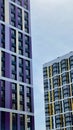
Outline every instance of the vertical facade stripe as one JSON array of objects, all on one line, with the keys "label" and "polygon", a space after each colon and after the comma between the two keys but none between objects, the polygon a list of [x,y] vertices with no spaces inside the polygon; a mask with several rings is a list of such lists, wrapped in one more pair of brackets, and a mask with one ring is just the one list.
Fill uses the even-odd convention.
[{"label": "vertical facade stripe", "polygon": [[10,130],[12,130],[12,113],[10,113]]}]

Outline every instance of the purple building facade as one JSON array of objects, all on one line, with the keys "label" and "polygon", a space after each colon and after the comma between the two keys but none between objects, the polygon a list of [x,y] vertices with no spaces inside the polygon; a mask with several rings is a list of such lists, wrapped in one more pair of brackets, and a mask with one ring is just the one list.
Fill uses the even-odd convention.
[{"label": "purple building facade", "polygon": [[33,88],[32,69],[32,49],[31,36],[30,17],[30,0],[0,0],[0,130],[35,130],[34,125],[34,113]]}]

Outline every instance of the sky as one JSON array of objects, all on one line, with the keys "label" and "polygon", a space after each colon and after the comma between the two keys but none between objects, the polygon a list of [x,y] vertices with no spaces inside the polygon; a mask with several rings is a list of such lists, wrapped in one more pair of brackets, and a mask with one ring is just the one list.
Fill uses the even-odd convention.
[{"label": "sky", "polygon": [[43,64],[52,60],[71,51],[73,51],[73,0],[30,0],[31,2],[31,24],[32,42],[33,61],[33,79],[34,93],[35,117],[35,130],[46,130],[45,125],[45,120],[44,103],[44,99],[43,74]]}]

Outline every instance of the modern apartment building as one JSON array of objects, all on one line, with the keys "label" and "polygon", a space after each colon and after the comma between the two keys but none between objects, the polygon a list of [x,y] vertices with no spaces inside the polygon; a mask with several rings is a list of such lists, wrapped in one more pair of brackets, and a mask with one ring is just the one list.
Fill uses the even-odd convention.
[{"label": "modern apartment building", "polygon": [[0,0],[0,130],[35,130],[34,125],[34,114],[33,95],[33,88],[32,69],[32,47],[31,38],[30,11],[30,0]]},{"label": "modern apartment building", "polygon": [[44,87],[44,93],[45,109],[45,118],[46,126],[46,130],[73,130],[73,52],[70,52],[70,53],[51,61],[52,62],[45,63],[43,66],[43,71]]}]

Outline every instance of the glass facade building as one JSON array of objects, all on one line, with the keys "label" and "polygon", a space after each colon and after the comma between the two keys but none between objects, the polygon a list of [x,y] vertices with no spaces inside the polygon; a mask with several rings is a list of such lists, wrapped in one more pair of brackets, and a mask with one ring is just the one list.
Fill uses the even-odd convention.
[{"label": "glass facade building", "polygon": [[30,15],[30,0],[0,0],[0,130],[35,130],[34,125],[34,111],[33,90],[32,63],[32,51],[31,34]]},{"label": "glass facade building", "polygon": [[44,89],[44,93],[45,109],[45,118],[46,126],[46,130],[73,130],[73,52],[70,52],[70,53],[58,58],[50,62],[44,64],[43,67],[43,73]]}]

